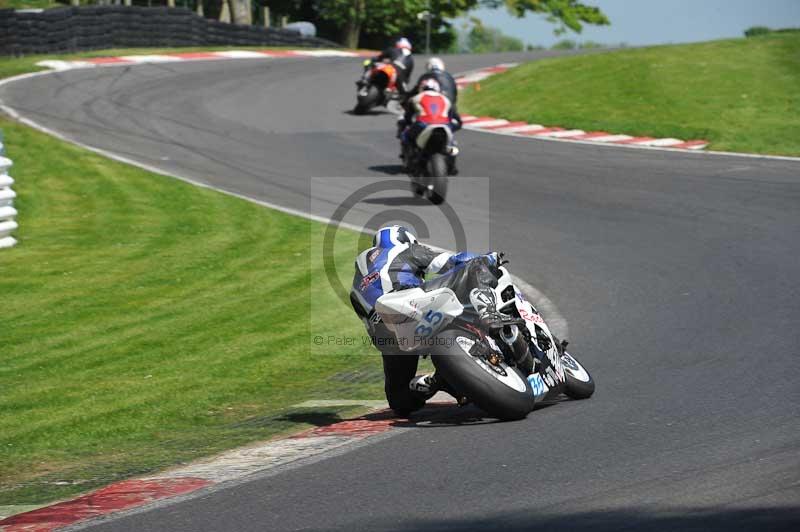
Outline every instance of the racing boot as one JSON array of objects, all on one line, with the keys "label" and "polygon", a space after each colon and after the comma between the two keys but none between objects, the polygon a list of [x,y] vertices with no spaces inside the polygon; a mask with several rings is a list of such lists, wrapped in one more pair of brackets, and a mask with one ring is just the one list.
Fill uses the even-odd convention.
[{"label": "racing boot", "polygon": [[460,394],[439,376],[434,373],[415,376],[409,383],[409,389],[413,392],[420,394],[427,400],[434,396],[439,391],[443,391],[449,394],[456,399],[460,407],[468,404],[469,400],[464,396]]},{"label": "racing boot", "polygon": [[424,396],[426,400],[433,396],[436,392],[440,390],[441,386],[435,374],[424,374],[413,377],[409,383],[409,389],[412,391]]},{"label": "racing boot", "polygon": [[397,118],[396,125],[397,128],[396,133],[396,137],[397,139],[401,139],[402,134],[406,127],[406,123],[405,119],[403,115],[401,115]]},{"label": "racing boot", "polygon": [[496,303],[495,294],[493,290],[489,288],[475,288],[469,293],[470,301],[473,307],[479,315],[479,319],[482,326],[491,332],[495,332],[507,325],[514,325],[520,321],[505,314],[501,313],[496,310]]},{"label": "racing boot", "polygon": [[456,165],[456,157],[460,151],[455,140],[454,139],[447,149],[447,159],[448,175],[453,176],[458,175],[458,169]]}]

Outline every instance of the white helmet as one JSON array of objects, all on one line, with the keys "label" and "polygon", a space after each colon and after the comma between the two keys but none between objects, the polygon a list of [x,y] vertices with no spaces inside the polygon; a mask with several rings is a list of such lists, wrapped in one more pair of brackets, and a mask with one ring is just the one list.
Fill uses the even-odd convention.
[{"label": "white helmet", "polygon": [[445,71],[445,64],[440,58],[436,57],[431,57],[426,64],[426,70],[429,71],[437,70],[440,71]]},{"label": "white helmet", "polygon": [[396,41],[395,46],[396,48],[405,49],[410,50],[411,52],[412,48],[411,42],[405,37],[403,37]]}]

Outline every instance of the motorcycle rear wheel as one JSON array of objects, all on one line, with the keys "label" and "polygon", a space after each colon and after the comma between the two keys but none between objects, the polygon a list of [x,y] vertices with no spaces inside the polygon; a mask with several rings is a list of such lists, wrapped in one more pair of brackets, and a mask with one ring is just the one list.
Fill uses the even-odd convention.
[{"label": "motorcycle rear wheel", "polygon": [[462,345],[478,341],[477,337],[461,330],[449,329],[436,336],[436,343],[431,350],[431,359],[437,370],[448,384],[492,417],[506,421],[523,419],[534,409],[534,396],[529,381],[515,368],[502,364],[503,376],[492,370],[483,359],[471,356]]},{"label": "motorcycle rear wheel", "polygon": [[429,198],[432,203],[437,205],[443,203],[446,197],[448,184],[448,167],[446,155],[439,153],[433,153],[429,160],[429,173],[433,187],[429,192]]},{"label": "motorcycle rear wheel", "polygon": [[380,91],[373,85],[369,85],[366,96],[357,95],[357,103],[353,110],[354,114],[363,115],[378,104],[380,97]]}]

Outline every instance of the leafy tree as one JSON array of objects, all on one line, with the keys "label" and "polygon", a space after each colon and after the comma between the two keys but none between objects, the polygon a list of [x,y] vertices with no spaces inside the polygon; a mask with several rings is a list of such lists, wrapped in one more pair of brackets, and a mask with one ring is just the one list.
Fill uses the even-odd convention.
[{"label": "leafy tree", "polygon": [[[391,38],[404,35],[419,43],[425,40],[425,23],[417,16],[428,8],[428,0],[262,0],[272,11],[274,16],[287,15],[296,20],[309,20],[316,23],[320,36],[336,40],[349,47],[363,46],[377,48],[385,47]],[[479,7],[499,8],[504,7],[519,18],[530,13],[542,14],[558,25],[556,32],[562,33],[568,30],[580,32],[584,24],[609,24],[608,19],[598,8],[586,5],[578,0],[430,0],[431,22],[431,44],[434,51],[452,48],[455,42],[455,30],[448,21]]]},{"label": "leafy tree", "polygon": [[747,37],[753,37],[768,34],[772,32],[770,28],[763,26],[754,26],[748,29],[743,33]]},{"label": "leafy tree", "polygon": [[572,50],[578,47],[576,41],[569,39],[562,39],[556,43],[551,46],[551,49],[556,50]]},{"label": "leafy tree", "polygon": [[[318,0],[319,18],[332,22],[340,29],[339,42],[349,47],[357,47],[361,37],[380,36],[382,42],[391,36],[420,34],[424,24],[418,19],[418,15],[427,9],[427,0]],[[467,10],[475,0],[457,0],[453,1],[431,0],[432,28],[434,34],[447,34],[450,26],[446,19],[455,17]]]},{"label": "leafy tree", "polygon": [[522,40],[503,34],[499,29],[492,27],[483,25],[480,20],[472,18],[473,25],[467,36],[467,42],[468,50],[472,53],[503,52],[510,51],[523,51],[525,47]]},{"label": "leafy tree", "polygon": [[[275,14],[286,14],[295,19],[301,18],[317,23],[320,35],[337,40],[348,47],[367,46],[378,47],[385,46],[388,38],[403,35],[415,38],[418,43],[424,38],[425,25],[417,16],[428,8],[428,0],[265,0]],[[568,30],[580,32],[583,24],[609,24],[608,19],[598,8],[586,5],[578,0],[430,0],[432,43],[434,49],[445,49],[453,45],[454,31],[447,19],[456,18],[478,7],[505,8],[518,17],[533,13],[545,15],[548,20],[559,25],[555,32],[562,33]]]},{"label": "leafy tree", "polygon": [[251,0],[228,0],[232,23],[248,25],[252,23],[252,9]]},{"label": "leafy tree", "polygon": [[582,24],[601,25],[607,25],[611,23],[598,7],[589,6],[578,0],[482,0],[483,4],[489,7],[498,7],[503,3],[510,12],[520,18],[525,16],[528,12],[541,14],[545,15],[548,21],[558,25],[555,31],[557,35],[562,34],[569,30],[578,33],[582,32]]}]

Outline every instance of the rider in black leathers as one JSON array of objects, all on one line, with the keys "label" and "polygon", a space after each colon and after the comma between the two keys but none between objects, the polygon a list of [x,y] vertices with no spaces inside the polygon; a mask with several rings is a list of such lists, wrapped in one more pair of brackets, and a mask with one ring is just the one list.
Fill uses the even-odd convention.
[{"label": "rider in black leathers", "polygon": [[412,74],[414,66],[414,59],[412,53],[412,46],[410,41],[404,37],[397,40],[393,46],[384,50],[378,55],[372,58],[372,63],[388,60],[397,68],[398,76],[396,84],[400,95],[405,95],[409,89],[408,84]]},{"label": "rider in black leathers", "polygon": [[437,81],[443,94],[448,98],[456,111],[458,91],[456,82],[452,75],[446,71],[444,62],[439,58],[433,57],[428,60],[426,67],[426,72],[420,76],[413,90],[409,93],[408,98],[412,98],[420,89],[424,81],[429,79],[433,79]]}]

